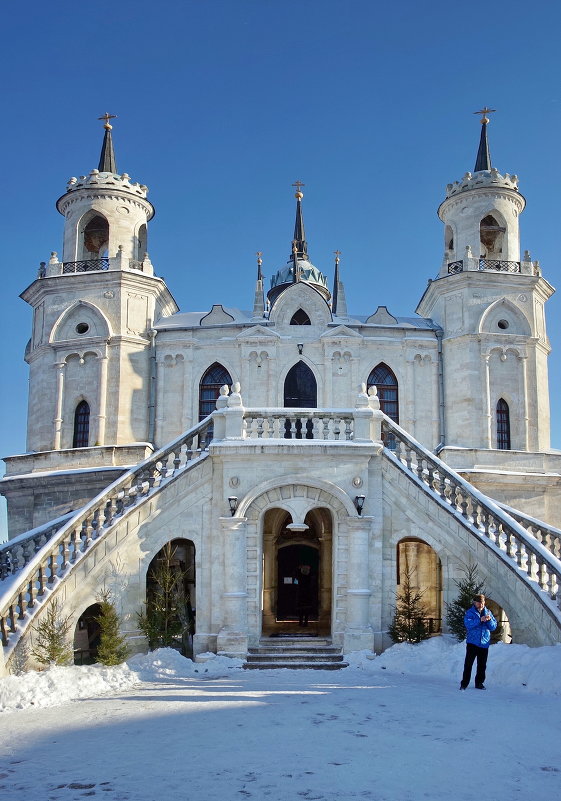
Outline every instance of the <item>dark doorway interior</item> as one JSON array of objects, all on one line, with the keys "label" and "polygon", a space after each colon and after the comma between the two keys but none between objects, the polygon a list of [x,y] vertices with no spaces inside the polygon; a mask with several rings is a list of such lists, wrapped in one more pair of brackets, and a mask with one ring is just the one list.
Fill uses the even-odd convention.
[{"label": "dark doorway interior", "polygon": [[77,622],[74,638],[74,664],[83,665],[94,664],[97,660],[97,651],[100,641],[100,626],[97,619],[101,613],[101,607],[99,603],[95,603],[86,609]]},{"label": "dark doorway interior", "polygon": [[[317,621],[318,617],[319,559],[319,552],[317,548],[302,544],[279,547],[277,560],[278,572],[277,585],[278,589],[276,621],[298,621],[305,605],[308,619]],[[305,565],[310,567],[309,575],[302,579],[300,568]]]}]

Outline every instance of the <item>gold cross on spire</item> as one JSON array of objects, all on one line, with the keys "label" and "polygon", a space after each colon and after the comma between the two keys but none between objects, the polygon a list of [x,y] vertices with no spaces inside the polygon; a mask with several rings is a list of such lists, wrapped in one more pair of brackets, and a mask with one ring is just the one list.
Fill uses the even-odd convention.
[{"label": "gold cross on spire", "polygon": [[482,116],[481,120],[481,124],[486,124],[490,121],[486,115],[489,113],[493,113],[497,111],[496,110],[488,108],[489,107],[484,106],[484,108],[478,111],[472,112],[475,114],[481,114]]},{"label": "gold cross on spire", "polygon": [[295,194],[296,199],[301,199],[303,198],[303,194],[301,191],[301,187],[305,186],[305,184],[298,180],[296,182],[291,185],[297,189],[297,190]]},{"label": "gold cross on spire", "polygon": [[257,260],[258,265],[261,266],[262,264],[262,257],[263,253],[261,251],[257,251],[259,252],[256,252]]},{"label": "gold cross on spire", "polygon": [[335,259],[335,263],[338,264],[339,264],[340,259],[341,251],[337,250],[335,252],[334,250]]},{"label": "gold cross on spire", "polygon": [[112,115],[107,112],[105,112],[105,114],[97,119],[101,120],[105,120],[104,128],[107,130],[111,130],[112,126],[109,124],[109,120],[117,117],[117,115]]}]

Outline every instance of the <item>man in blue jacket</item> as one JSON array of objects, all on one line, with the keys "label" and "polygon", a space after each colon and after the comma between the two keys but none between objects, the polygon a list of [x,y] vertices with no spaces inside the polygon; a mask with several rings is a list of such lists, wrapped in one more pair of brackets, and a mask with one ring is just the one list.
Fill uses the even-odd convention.
[{"label": "man in blue jacket", "polygon": [[470,682],[473,663],[477,658],[477,667],[475,679],[475,688],[484,690],[485,673],[491,634],[497,628],[497,622],[490,610],[485,607],[485,595],[478,594],[473,597],[473,604],[466,612],[464,616],[464,624],[467,631],[466,644],[466,655],[460,689],[465,690]]}]

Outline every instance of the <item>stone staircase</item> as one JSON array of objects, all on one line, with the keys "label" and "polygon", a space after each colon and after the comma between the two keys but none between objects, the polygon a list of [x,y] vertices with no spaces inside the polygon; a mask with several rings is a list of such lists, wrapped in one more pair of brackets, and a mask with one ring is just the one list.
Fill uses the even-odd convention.
[{"label": "stone staircase", "polygon": [[258,647],[248,647],[247,661],[242,665],[246,669],[302,669],[335,670],[347,667],[348,663],[344,661],[340,648],[333,646],[329,638],[306,638],[280,637],[278,638],[262,638]]}]

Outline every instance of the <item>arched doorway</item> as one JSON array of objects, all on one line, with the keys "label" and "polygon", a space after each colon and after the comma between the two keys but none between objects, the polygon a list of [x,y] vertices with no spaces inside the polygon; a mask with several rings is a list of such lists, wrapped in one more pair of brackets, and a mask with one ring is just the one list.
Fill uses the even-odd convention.
[{"label": "arched doorway", "polygon": [[79,665],[85,665],[94,664],[97,660],[97,652],[100,642],[100,626],[97,619],[101,613],[101,607],[99,603],[95,603],[88,607],[82,614],[78,620],[76,625],[73,642],[74,656],[74,664]]},{"label": "arched doorway", "polygon": [[303,361],[298,361],[289,371],[285,379],[284,388],[284,407],[307,408],[317,408],[317,383],[314,375],[312,371]]},{"label": "arched doorway", "polygon": [[185,539],[174,539],[163,546],[150,563],[146,576],[146,607],[140,620],[140,627],[148,640],[150,649],[161,647],[174,647],[186,656],[192,656],[192,638],[195,632],[196,602],[195,548],[193,541]]},{"label": "arched doorway", "polygon": [[422,540],[415,538],[405,538],[398,543],[396,558],[396,594],[399,599],[407,580],[412,590],[422,593],[421,602],[426,611],[427,616],[424,622],[430,635],[441,632],[442,622],[442,572],[440,559],[432,547]]},{"label": "arched doorway", "polygon": [[329,510],[322,508],[313,509],[306,515],[304,523],[294,524],[291,515],[283,509],[275,508],[267,511],[264,518],[263,539],[263,553],[262,632],[264,636],[325,636],[331,634],[332,578],[332,519]]}]

